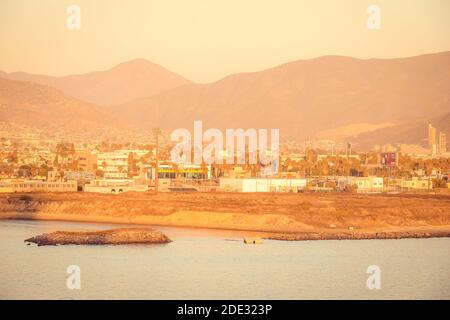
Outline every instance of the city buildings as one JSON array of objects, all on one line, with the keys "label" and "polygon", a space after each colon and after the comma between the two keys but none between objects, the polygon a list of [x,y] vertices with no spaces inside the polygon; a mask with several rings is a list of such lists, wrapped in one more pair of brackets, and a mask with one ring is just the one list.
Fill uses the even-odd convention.
[{"label": "city buildings", "polygon": [[77,169],[81,171],[90,172],[94,172],[97,168],[97,155],[90,152],[81,150],[82,151],[76,151],[76,152],[74,157],[77,162]]},{"label": "city buildings", "polygon": [[432,154],[436,154],[437,153],[436,136],[436,128],[432,126],[431,122],[428,126],[428,145],[431,150]]},{"label": "city buildings", "polygon": [[[432,190],[445,188],[449,184],[450,156],[447,147],[445,128],[430,123],[428,127],[428,140],[425,145],[389,144],[379,145],[376,150],[360,151],[354,144],[350,153],[345,144],[339,149],[314,149],[310,144],[305,150],[296,145],[283,145],[275,171],[272,165],[250,164],[197,164],[175,163],[170,160],[170,145],[161,145],[159,151],[158,190],[162,192],[219,192],[223,191],[242,192],[372,192],[428,192]],[[156,156],[155,147],[151,144],[99,142],[80,141],[76,142],[63,142],[59,139],[40,139],[16,136],[12,138],[0,138],[0,192],[79,192],[120,193],[132,191],[143,192],[156,189]],[[432,144],[434,148],[424,148]]]},{"label": "city buildings", "polygon": [[439,135],[439,153],[442,154],[447,152],[447,143],[446,134],[442,132],[440,132]]},{"label": "city buildings", "polygon": [[128,153],[118,150],[118,151],[98,153],[97,156],[97,168],[103,175],[104,179],[126,179],[128,176]]},{"label": "city buildings", "polygon": [[447,144],[446,133],[440,130],[438,135],[435,126],[434,128],[432,124],[428,124],[428,145],[431,151],[432,156],[433,155],[440,154],[445,154],[447,151]]}]

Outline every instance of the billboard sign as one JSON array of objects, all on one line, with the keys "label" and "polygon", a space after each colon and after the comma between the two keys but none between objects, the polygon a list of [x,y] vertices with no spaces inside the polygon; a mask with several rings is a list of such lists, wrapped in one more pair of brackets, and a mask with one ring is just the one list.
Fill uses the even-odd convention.
[{"label": "billboard sign", "polygon": [[386,153],[381,153],[381,164],[384,166],[395,166],[397,161],[397,154],[394,152],[390,152]]}]

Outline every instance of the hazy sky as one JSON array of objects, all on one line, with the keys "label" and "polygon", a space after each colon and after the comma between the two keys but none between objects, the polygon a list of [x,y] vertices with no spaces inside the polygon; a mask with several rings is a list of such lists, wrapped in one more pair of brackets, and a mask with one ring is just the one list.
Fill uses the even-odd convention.
[{"label": "hazy sky", "polygon": [[[0,70],[62,75],[107,69],[119,63],[136,58],[148,59],[197,82],[215,81],[231,73],[262,70],[285,62],[331,54],[344,55],[362,58],[379,57],[398,57],[450,50],[450,0],[379,0],[375,1],[355,0],[119,0],[0,0]],[[66,26],[67,15],[66,10],[69,4],[78,4],[81,9],[81,29],[70,31]],[[369,15],[366,11],[370,4],[377,4],[381,10],[381,30],[369,30],[365,24]]]}]

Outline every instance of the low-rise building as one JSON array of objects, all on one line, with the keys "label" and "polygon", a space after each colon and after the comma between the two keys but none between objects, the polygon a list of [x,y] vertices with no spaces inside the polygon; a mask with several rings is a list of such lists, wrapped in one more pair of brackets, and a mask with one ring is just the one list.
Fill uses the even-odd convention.
[{"label": "low-rise building", "polygon": [[[184,179],[207,179],[211,178],[211,166],[203,166],[195,164],[189,164],[179,165],[175,166],[171,164],[159,164],[158,167],[158,179],[175,179],[179,178]],[[155,168],[153,167],[150,175],[151,179],[154,179],[156,175]]]},{"label": "low-rise building", "polygon": [[136,184],[130,179],[97,179],[92,181],[84,186],[84,191],[86,192],[107,193],[116,194],[120,193],[133,191],[138,192],[144,192],[149,190],[149,185],[140,185]]},{"label": "low-rise building", "polygon": [[77,192],[77,181],[52,181],[30,180],[12,180],[8,183],[13,192]]},{"label": "low-rise building", "polygon": [[413,190],[431,190],[432,188],[432,181],[429,179],[420,179],[416,177],[414,177],[410,179],[402,179],[401,183],[401,187],[402,189]]},{"label": "low-rise building", "polygon": [[307,184],[306,179],[294,179],[262,178],[220,178],[219,187],[222,191],[237,192],[297,192],[305,188]]},{"label": "low-rise building", "polygon": [[97,153],[97,169],[103,172],[103,177],[107,179],[126,179],[128,176],[128,153],[124,152],[117,151],[113,152]]},{"label": "low-rise building", "polygon": [[95,174],[91,172],[81,171],[65,171],[64,174],[64,178],[67,180],[84,180],[88,181],[96,179],[95,178]]},{"label": "low-rise building", "polygon": [[77,165],[78,169],[83,171],[90,172],[94,172],[97,167],[97,155],[87,151],[80,150],[75,153],[75,160],[77,161]]},{"label": "low-rise building", "polygon": [[14,191],[10,182],[8,181],[0,181],[0,193],[10,193],[14,192]]},{"label": "low-rise building", "polygon": [[356,177],[350,176],[346,177],[338,177],[338,189],[344,189],[349,186],[356,187],[357,192],[378,192],[382,191],[384,187],[383,178],[374,176],[364,177]]}]

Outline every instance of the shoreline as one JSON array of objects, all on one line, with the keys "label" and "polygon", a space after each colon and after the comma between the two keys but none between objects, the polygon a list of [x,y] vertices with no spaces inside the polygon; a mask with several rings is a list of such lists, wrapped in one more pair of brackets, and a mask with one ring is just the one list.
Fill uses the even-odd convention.
[{"label": "shoreline", "polygon": [[154,194],[150,193],[140,194],[134,193],[115,195],[76,193],[34,193],[32,194],[0,194],[0,219],[58,221],[166,227],[198,228],[203,229],[258,233],[261,237],[282,240],[375,239],[450,237],[450,197],[418,196],[398,196],[339,194],[249,194],[227,193],[196,193],[190,194],[168,193]]},{"label": "shoreline", "polygon": [[450,225],[446,226],[410,227],[359,229],[347,230],[349,229],[310,229],[291,231],[272,230],[270,231],[266,228],[259,229],[254,227],[235,227],[203,225],[183,223],[153,223],[138,219],[131,221],[125,218],[119,218],[113,219],[106,217],[99,218],[73,215],[64,216],[51,214],[41,214],[32,217],[19,214],[10,214],[8,215],[0,214],[0,220],[35,221],[68,222],[92,224],[110,224],[119,226],[126,225],[168,228],[197,229],[207,231],[224,232],[237,232],[243,236],[248,235],[254,236],[269,240],[288,241],[306,241],[329,240],[377,240],[400,239],[413,239],[436,238],[450,237]]}]

